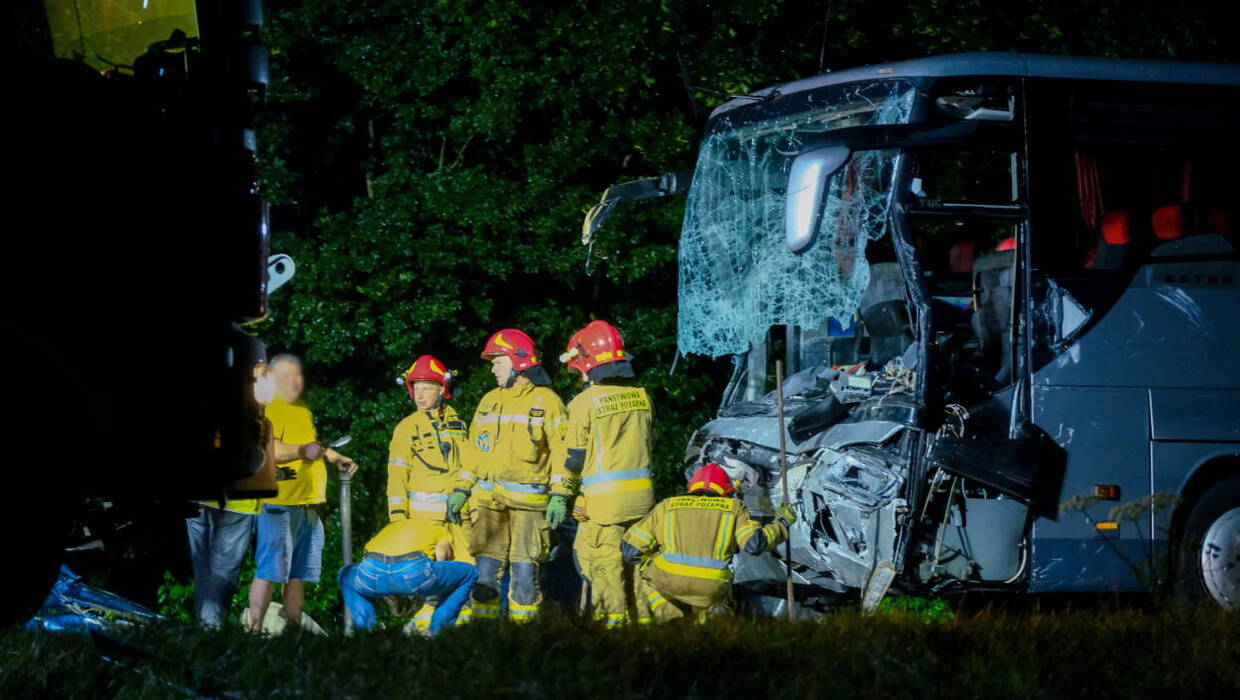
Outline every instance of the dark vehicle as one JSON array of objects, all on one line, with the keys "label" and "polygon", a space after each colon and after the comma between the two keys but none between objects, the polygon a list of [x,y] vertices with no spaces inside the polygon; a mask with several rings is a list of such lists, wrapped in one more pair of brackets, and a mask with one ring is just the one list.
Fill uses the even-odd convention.
[{"label": "dark vehicle", "polygon": [[[689,192],[680,250],[680,349],[713,356],[735,355],[737,368],[715,420],[700,428],[689,446],[687,467],[717,460],[748,485],[745,497],[753,512],[770,514],[781,497],[778,416],[770,387],[771,357],[781,351],[791,372],[785,384],[789,485],[801,516],[792,536],[793,572],[800,596],[810,604],[851,597],[873,606],[889,589],[929,595],[979,589],[1030,593],[1174,590],[1233,609],[1240,606],[1240,301],[1235,192],[1240,191],[1240,66],[1009,54],[944,56],[833,72],[733,99],[712,113],[694,172],[614,186],[587,219],[582,236],[590,242],[616,201]],[[773,557],[739,557],[734,573],[742,604],[777,611],[785,566]]]},{"label": "dark vehicle", "polygon": [[275,486],[260,474],[265,438],[252,391],[252,368],[266,350],[239,325],[266,315],[267,255],[266,207],[256,188],[254,115],[262,107],[266,82],[266,50],[256,38],[262,19],[259,2],[164,0],[105,2],[101,0],[6,0],[4,30],[8,55],[4,97],[5,229],[0,249],[4,310],[0,322],[3,352],[8,506],[0,511],[0,527],[9,534],[11,566],[2,610],[5,624],[28,617],[49,592],[67,545],[106,540],[110,528],[161,513],[178,515],[188,498],[220,498],[229,490],[266,496]]}]

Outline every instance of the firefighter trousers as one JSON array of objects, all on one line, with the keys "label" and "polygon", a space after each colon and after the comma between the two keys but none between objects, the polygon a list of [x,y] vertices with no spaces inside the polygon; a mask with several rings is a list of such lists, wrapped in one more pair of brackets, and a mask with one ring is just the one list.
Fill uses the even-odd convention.
[{"label": "firefighter trousers", "polygon": [[704,622],[708,617],[728,614],[728,608],[723,600],[706,607],[695,606],[678,599],[672,592],[664,592],[655,588],[639,571],[635,574],[635,594],[638,600],[644,601],[648,607],[650,617],[654,623],[662,623],[685,619],[700,623]]},{"label": "firefighter trousers", "polygon": [[623,624],[630,611],[629,600],[633,601],[636,622],[643,623],[650,622],[650,609],[647,597],[632,595],[630,586],[635,585],[633,568],[624,564],[621,548],[621,538],[633,521],[617,524],[598,524],[588,520],[579,524],[574,542],[574,556],[581,575],[589,582],[590,600],[595,618],[605,622],[609,627]]},{"label": "firefighter trousers", "polygon": [[542,599],[537,566],[546,559],[550,548],[550,532],[543,510],[518,510],[497,504],[493,507],[482,507],[477,509],[477,518],[473,525],[471,553],[476,559],[492,559],[498,566],[479,561],[479,568],[485,578],[479,578],[479,583],[499,591],[499,576],[506,564],[509,572],[509,617],[516,621],[532,619]]}]

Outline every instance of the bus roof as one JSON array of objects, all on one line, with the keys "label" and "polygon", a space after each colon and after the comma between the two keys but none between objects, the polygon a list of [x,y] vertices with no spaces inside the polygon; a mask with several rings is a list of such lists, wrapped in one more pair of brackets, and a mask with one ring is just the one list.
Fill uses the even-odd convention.
[{"label": "bus roof", "polygon": [[[856,81],[900,77],[1018,76],[1072,79],[1233,86],[1240,86],[1240,64],[1228,64],[1197,62],[1011,53],[963,53],[945,55],[845,69],[766,88],[751,94],[758,97],[776,90],[785,94]],[[717,108],[712,116],[752,103],[750,99],[733,99]]]}]

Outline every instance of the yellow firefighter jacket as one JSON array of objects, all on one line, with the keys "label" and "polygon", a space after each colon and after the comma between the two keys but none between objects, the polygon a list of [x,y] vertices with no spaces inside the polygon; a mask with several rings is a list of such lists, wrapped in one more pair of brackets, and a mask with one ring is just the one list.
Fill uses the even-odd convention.
[{"label": "yellow firefighter jacket", "polygon": [[448,495],[456,485],[462,462],[462,455],[467,437],[465,424],[450,405],[424,411],[419,409],[402,420],[395,428],[389,449],[387,496],[390,520],[419,518],[444,522]]},{"label": "yellow firefighter jacket", "polygon": [[625,383],[595,383],[588,386],[569,403],[568,410],[568,428],[566,438],[566,470],[580,476],[580,488],[584,498],[587,517],[593,522],[606,525],[627,522],[645,516],[654,503],[650,468],[653,438],[653,414],[649,396],[643,388]]},{"label": "yellow firefighter jacket", "polygon": [[751,553],[770,551],[787,536],[787,529],[778,521],[764,527],[751,519],[747,510],[739,499],[729,497],[686,495],[666,499],[654,507],[650,514],[630,528],[623,537],[623,542],[650,557],[640,573],[658,592],[696,607],[708,607],[723,600],[728,592],[732,576],[729,566],[732,556],[742,548]]},{"label": "yellow firefighter jacket", "polygon": [[563,440],[567,419],[564,404],[550,388],[521,382],[510,388],[496,388],[487,393],[478,404],[470,429],[471,455],[460,475],[459,487],[471,491],[475,505],[507,507],[522,510],[544,510],[551,494],[571,495],[570,474],[565,470]]}]

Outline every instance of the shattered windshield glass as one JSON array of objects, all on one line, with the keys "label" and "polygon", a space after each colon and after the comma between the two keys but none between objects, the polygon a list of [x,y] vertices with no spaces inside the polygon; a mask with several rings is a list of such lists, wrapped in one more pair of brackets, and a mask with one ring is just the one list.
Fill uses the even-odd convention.
[{"label": "shattered windshield glass", "polygon": [[907,123],[916,93],[914,82],[893,80],[843,84],[726,112],[713,122],[702,145],[689,197],[680,243],[680,301],[677,341],[682,352],[716,356],[742,353],[761,340],[771,325],[817,326],[830,317],[851,319],[868,284],[870,271],[864,255],[867,241],[884,236],[895,151],[857,151],[832,180],[815,242],[803,253],[793,254],[785,243],[785,195],[791,163],[806,136],[845,127]]}]

